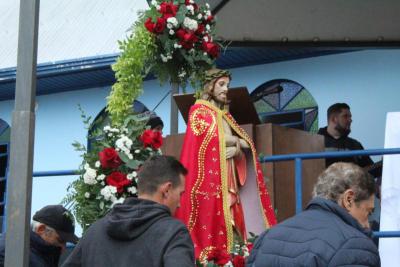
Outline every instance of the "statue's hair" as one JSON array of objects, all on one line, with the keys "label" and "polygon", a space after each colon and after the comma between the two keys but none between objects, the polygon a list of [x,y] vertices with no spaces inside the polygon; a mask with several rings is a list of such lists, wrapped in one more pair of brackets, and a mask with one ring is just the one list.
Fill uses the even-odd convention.
[{"label": "statue's hair", "polygon": [[375,191],[375,183],[373,177],[366,171],[360,167],[352,163],[337,162],[331,165],[323,172],[319,175],[318,180],[314,188],[313,193],[314,197],[320,197],[338,202],[340,195],[348,189],[352,189],[355,193],[355,197],[354,201],[357,202],[368,199]]},{"label": "statue's hair", "polygon": [[229,77],[227,78],[231,79],[231,75],[229,71],[216,68],[212,68],[212,69],[206,71],[204,77],[203,82],[203,86],[202,90],[199,95],[199,98],[205,100],[209,100],[211,99],[212,91],[215,85],[216,81],[220,78],[225,77]]}]

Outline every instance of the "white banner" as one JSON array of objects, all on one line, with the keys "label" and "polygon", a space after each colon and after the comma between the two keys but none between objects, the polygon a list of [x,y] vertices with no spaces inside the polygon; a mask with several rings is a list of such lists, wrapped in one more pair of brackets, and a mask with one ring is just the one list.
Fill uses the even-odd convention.
[{"label": "white banner", "polygon": [[[400,155],[385,155],[383,162],[382,191],[380,227],[380,231],[400,231]],[[379,245],[382,267],[396,267],[400,266],[400,238],[380,238]],[[400,112],[392,112],[387,114],[385,138],[385,148],[400,148]]]}]

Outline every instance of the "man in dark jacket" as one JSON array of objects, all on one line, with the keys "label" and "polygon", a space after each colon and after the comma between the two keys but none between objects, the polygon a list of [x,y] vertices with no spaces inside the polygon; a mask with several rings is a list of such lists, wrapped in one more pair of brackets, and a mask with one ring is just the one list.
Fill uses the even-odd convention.
[{"label": "man in dark jacket", "polygon": [[154,156],[145,162],[142,166],[138,176],[138,198],[129,198],[122,204],[118,204],[103,218],[94,223],[87,231],[63,266],[85,266],[90,267],[131,266],[150,267],[154,266],[177,267],[193,267],[195,263],[194,256],[194,247],[188,231],[185,225],[171,216],[179,205],[180,197],[184,190],[184,176],[187,172],[181,163],[172,157],[168,156]]},{"label": "man in dark jacket", "polygon": [[380,260],[377,248],[370,238],[368,215],[374,208],[374,180],[370,175],[358,166],[351,163],[335,163],[321,174],[314,189],[314,198],[309,204],[305,211],[277,225],[261,235],[256,242],[247,263],[251,267],[265,267],[269,266],[292,267],[302,266],[306,267],[363,266],[380,266]]},{"label": "man in dark jacket", "polygon": [[[74,219],[71,213],[62,206],[60,205],[49,205],[36,212],[33,217],[32,226],[32,230],[30,234],[30,250],[29,267],[58,267],[60,254],[65,250],[66,242],[76,243],[78,240],[74,233]],[[5,254],[5,235],[0,236],[0,267],[4,266]]]},{"label": "man in dark jacket", "polygon": [[[345,103],[338,103],[331,105],[328,109],[327,113],[328,127],[320,128],[318,134],[325,136],[325,150],[329,151],[362,150],[364,149],[360,142],[348,136],[351,131],[352,115],[350,111],[350,107]],[[326,167],[336,162],[353,162],[361,167],[365,167],[370,166],[374,163],[369,156],[357,156],[353,157],[333,158],[326,158]]]}]

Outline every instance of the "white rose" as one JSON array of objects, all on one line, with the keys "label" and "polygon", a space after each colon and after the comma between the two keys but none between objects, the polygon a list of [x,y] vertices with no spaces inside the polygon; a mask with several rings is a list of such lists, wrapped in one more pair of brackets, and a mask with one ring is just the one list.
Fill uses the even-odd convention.
[{"label": "white rose", "polygon": [[106,176],[103,174],[102,174],[98,176],[97,177],[96,179],[100,181],[103,181],[104,180]]},{"label": "white rose", "polygon": [[168,23],[176,27],[178,24],[178,22],[176,18],[175,17],[171,17],[167,19],[167,23]]},{"label": "white rose", "polygon": [[185,17],[183,24],[185,28],[190,29],[188,30],[193,30],[193,31],[197,30],[198,26],[197,21],[189,18],[187,17]]},{"label": "white rose", "polygon": [[84,166],[84,168],[86,171],[89,167],[90,169],[90,166],[87,162]]},{"label": "white rose", "polygon": [[84,196],[86,197],[84,198],[90,198],[90,193],[89,192],[85,192]]},{"label": "white rose", "polygon": [[170,35],[173,35],[175,33],[174,30],[171,29],[169,32]]},{"label": "white rose", "polygon": [[100,161],[96,161],[95,163],[95,167],[98,168],[102,165],[101,164]]},{"label": "white rose", "polygon": [[133,178],[132,174],[128,174],[127,177],[128,180],[132,180]]},{"label": "white rose", "polygon": [[112,186],[105,186],[105,187],[101,189],[100,193],[104,198],[106,200],[111,200],[111,201],[115,199],[115,197],[114,195],[117,191],[116,187]]},{"label": "white rose", "polygon": [[86,171],[83,176],[84,182],[85,183],[90,185],[95,184],[97,183],[96,178],[97,174],[96,170],[89,168],[87,168]]},{"label": "white rose", "polygon": [[209,40],[210,39],[206,36],[203,37],[203,38],[205,42],[208,42]]},{"label": "white rose", "polygon": [[156,6],[158,4],[156,0],[152,0],[151,3],[151,5]]},{"label": "white rose", "polygon": [[138,154],[140,153],[140,150],[138,149],[134,151],[137,155]]},{"label": "white rose", "polygon": [[203,18],[201,17],[203,17],[201,13],[199,13],[197,17],[199,20]]},{"label": "white rose", "polygon": [[206,24],[206,30],[209,31],[210,29],[210,25],[208,24]]},{"label": "white rose", "polygon": [[131,187],[130,187],[126,190],[132,194],[136,194],[137,192],[137,188],[133,186]]},{"label": "white rose", "polygon": [[138,172],[134,171],[131,173],[134,178],[137,177],[137,173]]},{"label": "white rose", "polygon": [[163,62],[167,62],[168,60],[168,58],[162,54],[160,56]]},{"label": "white rose", "polygon": [[210,5],[207,3],[205,4],[208,9],[210,8]]}]

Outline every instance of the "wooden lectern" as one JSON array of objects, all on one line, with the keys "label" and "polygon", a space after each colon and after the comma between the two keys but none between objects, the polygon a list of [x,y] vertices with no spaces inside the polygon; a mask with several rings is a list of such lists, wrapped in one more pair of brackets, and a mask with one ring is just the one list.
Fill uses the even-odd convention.
[{"label": "wooden lectern", "polygon": [[[324,151],[324,140],[323,136],[308,133],[304,131],[293,129],[271,124],[260,124],[259,118],[246,88],[242,87],[240,88],[233,88],[228,91],[228,95],[230,102],[230,112],[235,119],[254,141],[258,153],[266,156],[271,155],[298,153],[320,152]],[[295,214],[295,210],[294,161],[261,164],[274,209],[277,211],[277,218],[279,222]],[[303,208],[312,197],[312,190],[318,176],[322,172],[325,167],[325,162],[322,158],[317,160],[307,160],[303,162]],[[162,150],[165,155],[171,155],[179,159],[184,137],[184,133],[169,136],[164,139],[164,143]],[[195,99],[193,94],[173,95],[183,117],[187,123],[189,110],[194,103]]]}]

